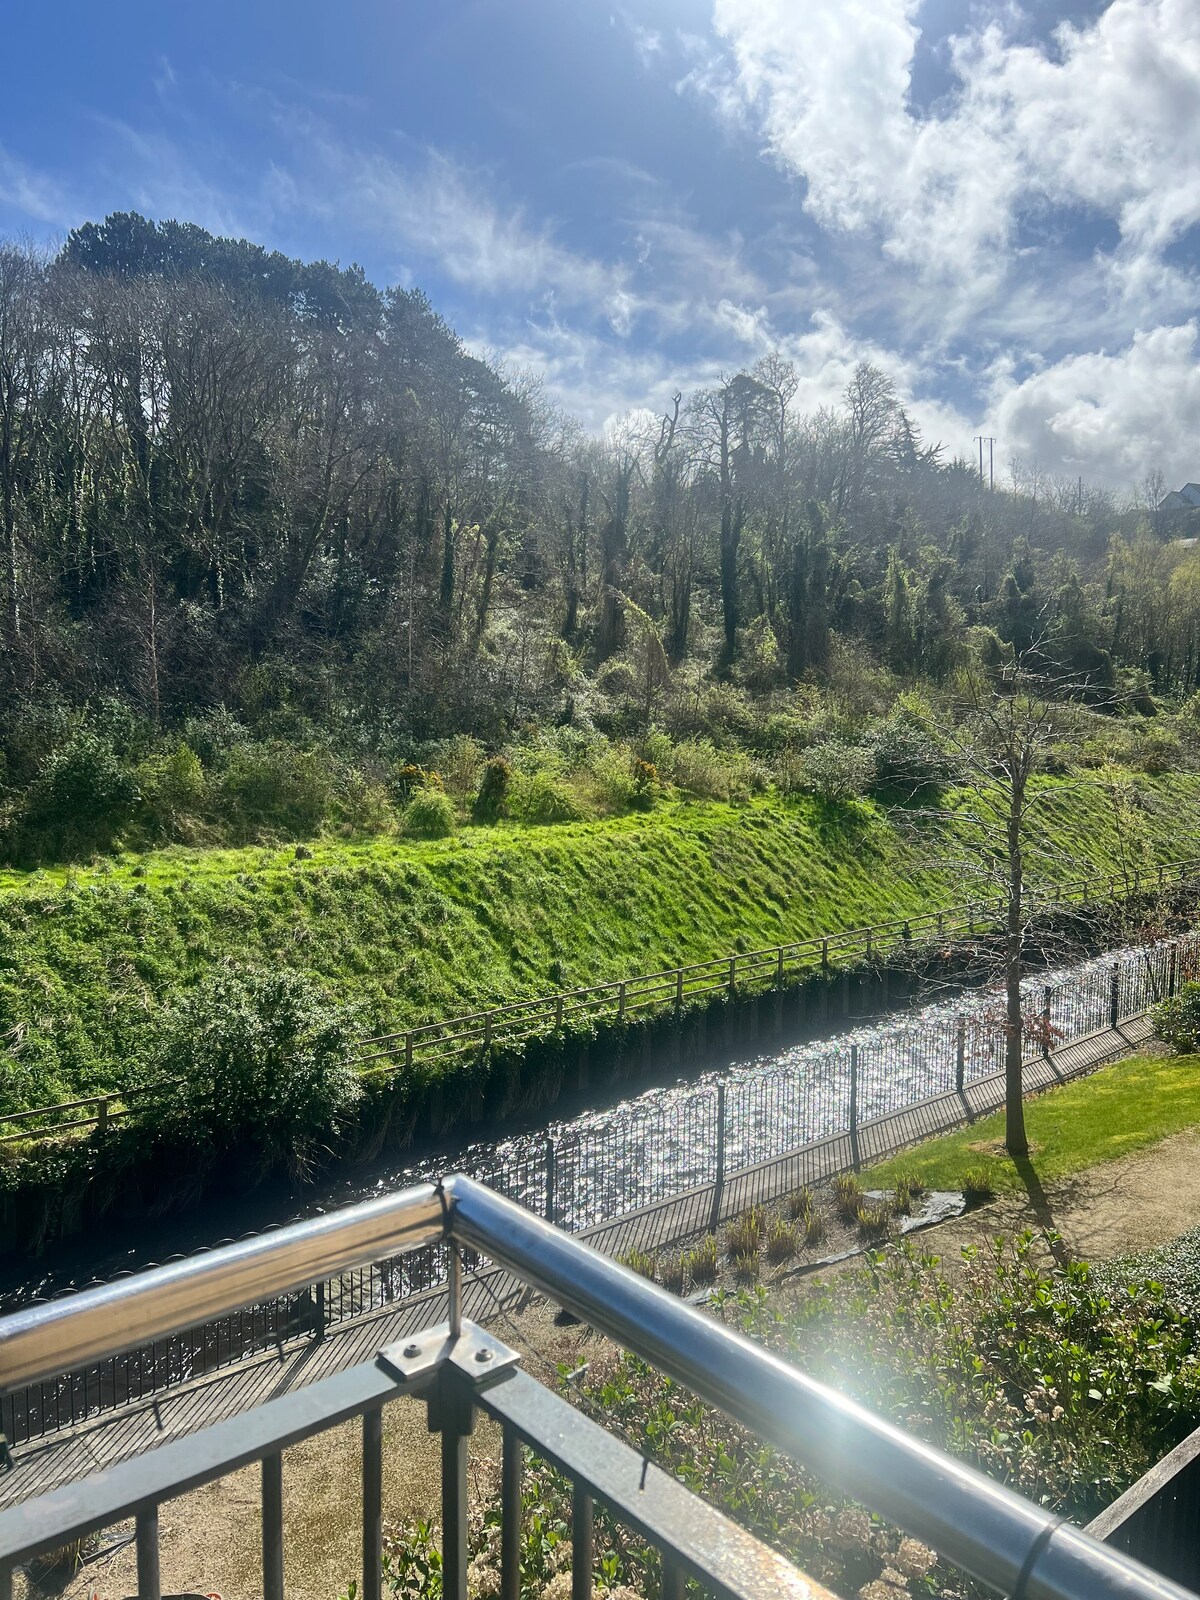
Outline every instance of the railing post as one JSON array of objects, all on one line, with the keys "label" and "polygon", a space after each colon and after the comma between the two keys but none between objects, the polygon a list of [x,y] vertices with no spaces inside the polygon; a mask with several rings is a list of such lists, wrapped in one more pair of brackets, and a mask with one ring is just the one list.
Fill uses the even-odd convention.
[{"label": "railing post", "polygon": [[107,1132],[108,1122],[108,1097],[101,1097],[95,1102],[97,1127],[99,1134],[103,1135]]},{"label": "railing post", "polygon": [[153,1505],[138,1512],[136,1516],[135,1533],[138,1600],[161,1600],[158,1507]]},{"label": "railing post", "polygon": [[406,1070],[410,1070],[413,1063],[413,1049],[414,1043],[412,1030],[408,1030],[405,1035],[405,1066]]},{"label": "railing post", "polygon": [[493,1015],[492,1011],[488,1011],[485,1015],[484,1021],[483,1040],[484,1051],[487,1051],[491,1049],[493,1030]]},{"label": "railing post", "polygon": [[823,976],[827,977],[829,972],[830,963],[829,958],[829,943],[828,938],[822,938],[821,963]]},{"label": "railing post", "polygon": [[442,1537],[442,1600],[467,1600],[468,1525],[467,1440],[473,1426],[474,1402],[466,1381],[453,1366],[446,1364],[442,1368],[429,1404],[429,1428],[441,1434]]},{"label": "railing post", "polygon": [[593,1500],[582,1483],[575,1481],[572,1486],[572,1577],[571,1600],[592,1600],[593,1589],[594,1541]]},{"label": "railing post", "polygon": [[1177,941],[1173,941],[1170,947],[1168,965],[1168,997],[1173,997],[1176,992],[1178,977],[1178,953],[1179,947]]},{"label": "railing post", "polygon": [[262,1478],[262,1555],[264,1600],[284,1600],[283,1511],[282,1455],[277,1452],[263,1458],[261,1466]]},{"label": "railing post", "polygon": [[1110,1027],[1115,1030],[1120,1019],[1120,969],[1119,964],[1113,963],[1110,974]]},{"label": "railing post", "polygon": [[735,955],[730,957],[729,964],[728,989],[730,997],[734,996],[736,989],[736,967],[737,957]]},{"label": "railing post", "polygon": [[682,968],[675,971],[675,997],[674,1004],[676,1021],[681,1017],[684,995],[684,973]]},{"label": "railing post", "polygon": [[620,981],[618,989],[618,1021],[623,1021],[625,1017],[626,1005],[626,985],[625,981]]},{"label": "railing post", "polygon": [[955,1048],[956,1052],[955,1083],[956,1091],[960,1097],[964,1094],[965,1078],[966,1032],[966,1020],[964,1016],[958,1016],[956,1023],[956,1039]]},{"label": "railing post", "polygon": [[1052,993],[1051,987],[1047,985],[1043,989],[1042,1028],[1042,1055],[1044,1060],[1049,1060],[1051,1055],[1050,1042],[1050,1032]]},{"label": "railing post", "polygon": [[364,1411],[362,1418],[362,1496],[363,1500],[362,1553],[363,1600],[381,1600],[382,1583],[383,1535],[382,1500],[383,1482],[383,1415],[381,1406],[373,1406]]},{"label": "railing post", "polygon": [[563,994],[560,990],[555,997],[555,1031],[561,1031],[563,1024],[564,998]]},{"label": "railing post", "polygon": [[327,1288],[326,1282],[323,1278],[315,1284],[314,1299],[316,1315],[316,1323],[315,1336],[316,1342],[320,1342],[324,1339],[327,1327],[327,1308],[326,1304]]},{"label": "railing post", "polygon": [[853,1169],[857,1171],[860,1165],[860,1158],[858,1136],[858,1100],[859,1048],[857,1043],[852,1043],[850,1049],[850,1085],[849,1108],[849,1128]]},{"label": "railing post", "polygon": [[546,1181],[545,1214],[547,1222],[554,1224],[556,1220],[556,1152],[553,1138],[548,1134],[545,1139],[545,1157],[544,1161]]}]

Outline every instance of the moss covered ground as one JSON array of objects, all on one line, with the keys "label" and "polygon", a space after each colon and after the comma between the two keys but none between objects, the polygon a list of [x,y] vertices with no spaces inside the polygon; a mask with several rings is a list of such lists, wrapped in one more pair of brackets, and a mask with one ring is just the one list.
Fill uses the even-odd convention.
[{"label": "moss covered ground", "polygon": [[[845,806],[763,797],[741,806],[679,802],[613,820],[536,828],[504,823],[425,843],[384,838],[315,841],[310,847],[196,851],[178,848],[101,862],[83,869],[0,874],[0,1110],[123,1085],[139,1057],[153,1013],[163,1002],[219,965],[287,966],[312,974],[340,998],[361,1004],[363,1031],[406,1025],[556,989],[649,971],[955,904],[972,889],[945,836],[952,823],[905,829],[867,801]],[[1104,790],[1046,781],[1056,790],[1042,810],[1045,837],[1058,877],[1120,867],[1123,849]],[[1194,854],[1200,839],[1200,779],[1139,777],[1142,847],[1160,861]]]}]

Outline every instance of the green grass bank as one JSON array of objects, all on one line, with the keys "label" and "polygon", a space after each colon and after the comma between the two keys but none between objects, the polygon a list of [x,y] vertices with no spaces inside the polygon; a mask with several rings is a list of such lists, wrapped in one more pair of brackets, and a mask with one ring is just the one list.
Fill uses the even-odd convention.
[{"label": "green grass bank", "polygon": [[[157,1006],[217,967],[284,966],[311,974],[339,998],[361,1003],[363,1031],[400,1027],[568,986],[588,984],[956,904],[971,892],[970,879],[952,860],[953,824],[903,829],[870,802],[835,805],[767,797],[742,805],[672,803],[649,813],[588,824],[472,827],[445,841],[317,841],[306,849],[166,850],[72,870],[0,874],[0,1109],[12,1110],[123,1085]],[[1119,870],[1130,850],[1104,789],[1045,781],[1057,789],[1041,814],[1057,875],[1066,880],[1091,870]],[[1139,845],[1147,859],[1180,859],[1200,844],[1200,777],[1137,777]]]}]

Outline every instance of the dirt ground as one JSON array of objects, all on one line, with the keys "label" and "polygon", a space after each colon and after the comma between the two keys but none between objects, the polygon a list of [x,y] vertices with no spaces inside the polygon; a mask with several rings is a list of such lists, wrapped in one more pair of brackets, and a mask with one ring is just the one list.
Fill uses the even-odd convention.
[{"label": "dirt ground", "polygon": [[[1112,1162],[1043,1190],[1031,1168],[1027,1192],[1003,1198],[921,1235],[932,1250],[952,1258],[965,1243],[1027,1227],[1057,1229],[1071,1254],[1095,1260],[1159,1245],[1200,1220],[1200,1130],[1193,1130],[1120,1162]],[[285,1575],[288,1600],[336,1600],[358,1569],[360,1558],[360,1468],[358,1424],[337,1428],[285,1453]],[[252,1468],[162,1507],[160,1514],[163,1590],[219,1596],[221,1600],[254,1600],[261,1594],[258,1468]],[[438,1444],[428,1433],[422,1404],[401,1400],[385,1412],[385,1518],[393,1523],[436,1515],[439,1497]],[[556,1330],[548,1308],[534,1306],[519,1319],[519,1339],[510,1327],[497,1327],[500,1336],[523,1347],[529,1370],[546,1377],[548,1360],[585,1360],[590,1336],[585,1329]],[[119,1600],[137,1593],[132,1543],[88,1564],[66,1584],[35,1592],[63,1594],[69,1600]],[[479,1459],[495,1459],[499,1447],[496,1429],[479,1424],[472,1445]]]}]

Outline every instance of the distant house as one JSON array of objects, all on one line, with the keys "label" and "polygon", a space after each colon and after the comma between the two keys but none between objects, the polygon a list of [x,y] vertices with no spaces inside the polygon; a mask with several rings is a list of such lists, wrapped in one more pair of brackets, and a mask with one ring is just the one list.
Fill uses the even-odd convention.
[{"label": "distant house", "polygon": [[1200,510],[1200,483],[1188,482],[1180,490],[1171,492],[1160,501],[1158,508],[1159,514],[1174,515]]}]

